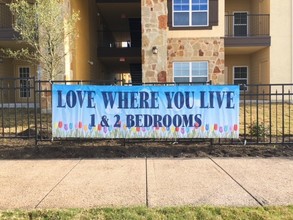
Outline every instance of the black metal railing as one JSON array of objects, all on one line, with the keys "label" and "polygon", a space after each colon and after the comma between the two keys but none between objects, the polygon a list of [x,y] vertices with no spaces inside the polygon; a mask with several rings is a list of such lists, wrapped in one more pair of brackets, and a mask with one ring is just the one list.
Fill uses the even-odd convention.
[{"label": "black metal railing", "polygon": [[0,115],[0,138],[34,138],[36,135],[36,119],[35,110],[39,105],[34,98],[35,82],[35,78],[2,78],[0,81],[0,108],[1,106]]},{"label": "black metal railing", "polygon": [[[41,81],[37,81],[33,78],[22,79],[18,78],[6,78],[0,80],[0,138],[31,138],[37,140],[35,142],[52,140],[52,83],[65,84],[94,85],[110,85],[108,86],[122,85],[123,81]],[[240,135],[239,139],[202,139],[201,142],[209,142],[213,144],[245,144],[249,145],[258,144],[293,144],[293,84],[256,84],[254,85],[242,85],[246,88],[241,92],[240,109],[240,121],[239,125]],[[144,85],[160,85],[175,86],[178,84],[170,83],[148,83]],[[190,141],[198,141],[196,138]],[[131,86],[126,83],[125,86]]]},{"label": "black metal railing", "polygon": [[240,13],[236,13],[232,15],[226,15],[225,18],[225,36],[228,37],[250,37],[265,36],[269,36],[270,34],[270,15],[268,14],[254,14]]},{"label": "black metal railing", "polygon": [[98,47],[115,48],[132,48],[141,47],[141,31],[98,31]]}]

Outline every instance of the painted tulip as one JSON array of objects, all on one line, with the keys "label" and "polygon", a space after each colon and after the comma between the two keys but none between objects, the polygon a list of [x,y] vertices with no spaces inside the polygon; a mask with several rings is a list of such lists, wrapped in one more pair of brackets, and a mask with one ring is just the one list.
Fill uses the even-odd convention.
[{"label": "painted tulip", "polygon": [[58,122],[55,122],[54,124],[54,128],[57,129],[58,127]]},{"label": "painted tulip", "polygon": [[100,125],[99,123],[97,127],[98,131],[101,131],[102,129],[101,123]]},{"label": "painted tulip", "polygon": [[185,132],[185,130],[182,126],[181,131],[181,133],[184,134]]},{"label": "painted tulip", "polygon": [[72,130],[73,128],[73,123],[70,123],[69,125],[69,129]]},{"label": "painted tulip", "polygon": [[82,122],[80,121],[78,124],[79,129],[81,129],[83,126]]},{"label": "painted tulip", "polygon": [[238,129],[238,125],[236,124],[235,123],[233,129],[234,127],[234,131],[237,131]]},{"label": "painted tulip", "polygon": [[227,132],[228,130],[228,126],[226,124],[224,127],[224,131]]},{"label": "painted tulip", "polygon": [[219,128],[219,132],[222,133],[224,130],[222,126]]},{"label": "painted tulip", "polygon": [[63,122],[61,121],[59,121],[58,126],[60,128],[64,127],[63,126]]},{"label": "painted tulip", "polygon": [[86,131],[88,131],[88,126],[86,125],[84,125],[84,131],[88,132]]},{"label": "painted tulip", "polygon": [[104,134],[105,132],[106,134],[108,130],[107,127],[103,127]]},{"label": "painted tulip", "polygon": [[208,131],[209,131],[209,124],[206,124],[205,126],[205,130]]},{"label": "painted tulip", "polygon": [[146,132],[146,128],[144,126],[142,129],[143,132]]},{"label": "painted tulip", "polygon": [[214,130],[217,131],[218,129],[218,124],[214,124]]},{"label": "painted tulip", "polygon": [[66,132],[69,128],[68,124],[64,124],[64,129]]},{"label": "painted tulip", "polygon": [[75,129],[78,129],[79,128],[79,124],[77,122],[75,125]]},{"label": "painted tulip", "polygon": [[136,127],[136,131],[139,132],[140,132],[140,127]]},{"label": "painted tulip", "polygon": [[194,125],[195,129],[198,129],[199,128],[199,124],[196,122]]},{"label": "painted tulip", "polygon": [[177,132],[179,132],[180,128],[178,127],[176,127],[175,130]]}]

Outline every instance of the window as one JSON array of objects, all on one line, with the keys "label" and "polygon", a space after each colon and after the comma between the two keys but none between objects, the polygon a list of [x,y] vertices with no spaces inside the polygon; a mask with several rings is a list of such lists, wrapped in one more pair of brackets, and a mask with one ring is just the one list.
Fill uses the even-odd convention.
[{"label": "window", "polygon": [[247,36],[248,34],[248,16],[247,12],[235,12],[234,15],[234,36]]},{"label": "window", "polygon": [[208,26],[208,0],[173,0],[173,26]]},{"label": "window", "polygon": [[241,90],[243,91],[244,90],[244,86],[241,86],[245,84],[246,85],[248,81],[248,67],[234,67],[234,84],[237,85],[241,84],[240,89]]},{"label": "window", "polygon": [[168,10],[168,23],[169,29],[177,30],[196,29],[212,29],[213,26],[218,26],[218,11],[219,13],[218,4],[218,0],[167,0]]},{"label": "window", "polygon": [[20,67],[19,69],[20,85],[20,97],[22,98],[26,98],[30,97],[30,83],[29,79],[30,75],[30,71],[29,67]]},{"label": "window", "polygon": [[208,80],[208,62],[206,61],[202,61],[198,62],[174,62],[174,69],[173,67],[174,75],[174,82],[178,83],[187,82],[206,83]]}]

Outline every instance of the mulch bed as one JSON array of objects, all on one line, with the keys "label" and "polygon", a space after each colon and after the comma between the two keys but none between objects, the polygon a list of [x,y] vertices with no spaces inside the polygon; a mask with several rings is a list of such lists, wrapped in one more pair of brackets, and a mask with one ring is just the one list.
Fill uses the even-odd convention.
[{"label": "mulch bed", "polygon": [[269,157],[293,157],[293,145],[237,145],[210,145],[209,143],[189,142],[176,142],[166,141],[162,142],[158,141],[142,141],[128,142],[108,140],[100,140],[84,142],[74,141],[66,141],[40,142],[36,147],[34,141],[35,140],[21,139],[2,139],[0,142],[0,159],[44,159],[89,158],[143,158],[147,157],[158,158],[162,157],[175,158],[191,158],[214,157],[260,157],[264,158]]}]

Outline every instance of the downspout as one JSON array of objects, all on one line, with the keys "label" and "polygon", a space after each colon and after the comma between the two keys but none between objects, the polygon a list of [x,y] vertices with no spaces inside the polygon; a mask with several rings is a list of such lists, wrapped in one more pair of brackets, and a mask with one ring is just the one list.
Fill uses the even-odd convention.
[{"label": "downspout", "polygon": [[[291,90],[291,94],[293,91],[293,1],[291,1],[291,84],[292,82]],[[291,97],[293,103],[293,94]]]},{"label": "downspout", "polygon": [[[293,3],[291,0],[291,85],[292,83],[291,90],[291,94],[293,91]],[[293,103],[293,95],[291,95],[291,100]]]}]

